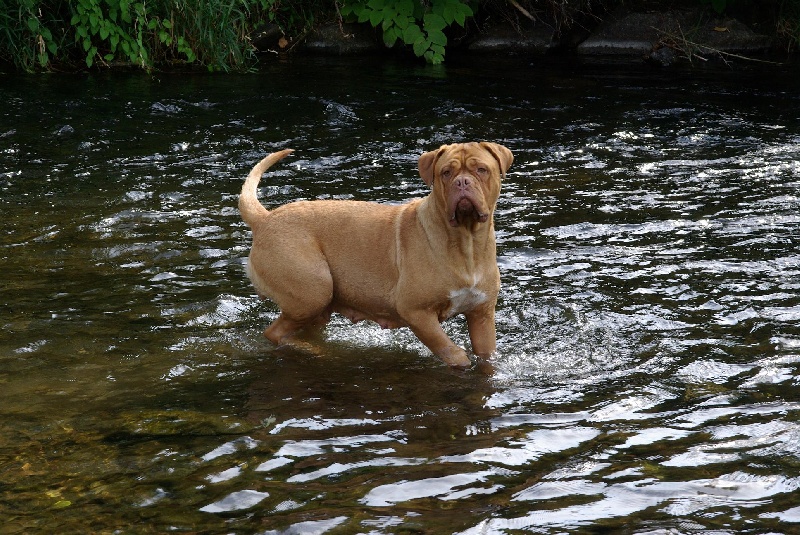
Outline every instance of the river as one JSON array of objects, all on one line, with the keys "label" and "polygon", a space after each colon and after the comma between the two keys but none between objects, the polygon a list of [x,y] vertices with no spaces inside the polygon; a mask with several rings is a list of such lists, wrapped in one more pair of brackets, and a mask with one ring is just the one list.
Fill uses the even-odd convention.
[{"label": "river", "polygon": [[[774,67],[670,71],[485,59],[436,67],[387,60],[307,58],[269,64],[248,75],[101,73],[78,75],[4,76],[0,81],[0,327],[0,533],[332,533],[638,533],[793,533],[800,518],[800,76]],[[495,219],[502,286],[497,312],[498,348],[493,374],[447,369],[408,332],[333,317],[319,355],[269,344],[261,334],[278,309],[256,297],[244,272],[250,233],[238,215],[237,196],[248,170],[265,154],[284,147],[296,150],[262,180],[262,200],[271,207],[297,199],[342,198],[398,203],[427,193],[416,171],[417,156],[444,143],[471,140],[500,141],[516,156],[504,184]],[[448,321],[445,329],[459,345],[469,343],[463,319]]]}]

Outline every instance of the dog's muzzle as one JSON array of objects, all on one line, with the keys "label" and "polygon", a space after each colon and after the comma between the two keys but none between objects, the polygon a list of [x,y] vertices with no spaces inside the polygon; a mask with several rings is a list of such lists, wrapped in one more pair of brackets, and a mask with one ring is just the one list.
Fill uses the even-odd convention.
[{"label": "dog's muzzle", "polygon": [[456,227],[470,220],[481,222],[486,222],[489,216],[488,212],[483,206],[480,194],[475,187],[475,178],[470,175],[461,174],[452,181],[449,186],[448,219],[451,226]]}]

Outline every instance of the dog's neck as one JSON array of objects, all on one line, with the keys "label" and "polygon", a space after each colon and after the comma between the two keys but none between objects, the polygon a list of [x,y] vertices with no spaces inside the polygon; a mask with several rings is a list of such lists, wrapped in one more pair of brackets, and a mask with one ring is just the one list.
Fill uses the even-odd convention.
[{"label": "dog's neck", "polygon": [[431,195],[422,199],[418,205],[417,216],[426,234],[431,237],[438,236],[439,240],[432,240],[433,243],[446,243],[450,254],[459,253],[463,256],[466,263],[471,264],[477,256],[483,257],[489,248],[491,254],[495,254],[495,237],[493,221],[493,208],[487,221],[482,223],[477,221],[468,221],[457,226],[451,226],[448,221],[442,221],[442,211],[436,209],[435,200]]}]

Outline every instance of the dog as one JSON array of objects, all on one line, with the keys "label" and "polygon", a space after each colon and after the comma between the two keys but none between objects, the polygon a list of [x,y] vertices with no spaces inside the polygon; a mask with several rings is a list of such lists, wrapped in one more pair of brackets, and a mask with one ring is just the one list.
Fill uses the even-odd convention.
[{"label": "dog", "polygon": [[291,148],[272,153],[255,165],[244,183],[239,200],[240,215],[252,231],[252,245],[246,271],[259,297],[271,299],[280,309],[279,317],[263,332],[276,345],[290,343],[298,332],[312,326],[324,326],[335,311],[355,322],[371,319],[383,328],[409,327],[422,343],[450,367],[465,368],[472,364],[467,352],[448,337],[440,323],[458,314],[465,315],[474,356],[488,360],[496,349],[495,308],[500,286],[493,217],[503,178],[514,160],[511,150],[494,142],[449,144],[419,156],[418,173],[431,190],[430,195],[396,206],[361,201],[335,200],[296,201],[268,211],[257,199],[257,187],[265,171],[292,152]]}]

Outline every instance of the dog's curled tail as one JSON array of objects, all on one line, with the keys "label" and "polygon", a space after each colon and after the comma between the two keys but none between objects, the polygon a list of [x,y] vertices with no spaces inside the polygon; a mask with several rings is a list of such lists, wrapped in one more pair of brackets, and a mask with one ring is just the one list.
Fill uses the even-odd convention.
[{"label": "dog's curled tail", "polygon": [[252,228],[256,223],[266,215],[268,211],[259,201],[257,197],[257,188],[262,175],[274,164],[282,159],[293,151],[292,149],[287,149],[270,154],[253,167],[243,185],[239,199],[239,209],[242,217],[246,224]]}]

